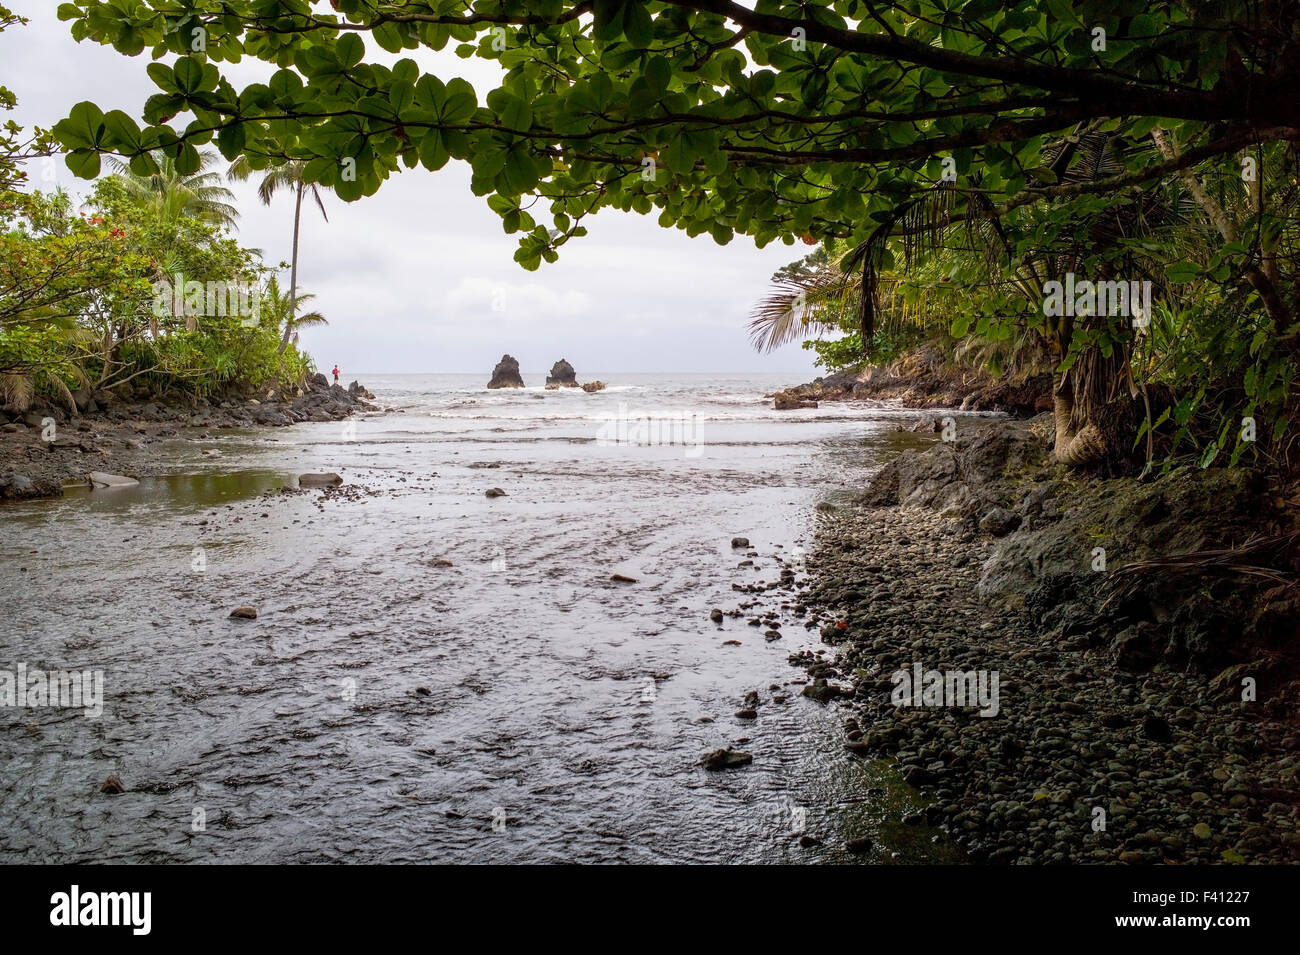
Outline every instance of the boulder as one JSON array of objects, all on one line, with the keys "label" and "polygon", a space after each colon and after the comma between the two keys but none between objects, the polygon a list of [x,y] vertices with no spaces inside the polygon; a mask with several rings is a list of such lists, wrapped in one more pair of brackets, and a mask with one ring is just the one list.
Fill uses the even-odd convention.
[{"label": "boulder", "polygon": [[328,378],[322,373],[316,373],[308,378],[307,383],[307,388],[312,391],[323,390],[327,390],[330,385]]},{"label": "boulder", "polygon": [[375,395],[369,391],[357,381],[354,380],[348,387],[347,391],[349,395],[355,398],[360,398],[368,400],[375,400]]},{"label": "boulder", "polygon": [[321,487],[342,485],[343,481],[342,477],[336,473],[329,472],[325,473],[308,473],[299,475],[299,487]]},{"label": "boulder", "polygon": [[92,487],[125,487],[137,485],[138,481],[129,477],[101,472],[92,472],[86,476]]},{"label": "boulder", "polygon": [[603,381],[595,381],[589,382],[581,385],[582,390],[587,393],[594,393],[605,389],[607,387]]},{"label": "boulder", "polygon": [[575,370],[565,359],[561,359],[553,365],[550,373],[547,377],[545,383],[548,388],[578,387]]},{"label": "boulder", "polygon": [[78,411],[84,414],[92,414],[98,412],[99,408],[91,389],[83,388],[71,393],[74,403]]},{"label": "boulder", "polygon": [[0,500],[11,499],[22,499],[60,496],[63,492],[61,483],[55,478],[41,478],[33,479],[22,473],[11,474],[0,474]]},{"label": "boulder", "polygon": [[701,760],[701,764],[706,770],[718,771],[742,767],[753,763],[753,758],[751,754],[743,751],[734,750],[729,748],[715,750],[705,755]]},{"label": "boulder", "polygon": [[995,537],[1002,537],[1016,530],[1021,525],[1021,515],[1002,507],[993,507],[979,520],[978,525],[981,530]]},{"label": "boulder", "polygon": [[233,619],[257,619],[258,613],[257,609],[251,605],[239,605],[228,615]]},{"label": "boulder", "polygon": [[774,410],[795,410],[819,407],[817,401],[804,399],[787,391],[781,391],[774,394]]},{"label": "boulder", "polygon": [[494,368],[491,379],[487,385],[489,389],[514,388],[523,388],[524,384],[520,375],[518,361],[506,353]]}]

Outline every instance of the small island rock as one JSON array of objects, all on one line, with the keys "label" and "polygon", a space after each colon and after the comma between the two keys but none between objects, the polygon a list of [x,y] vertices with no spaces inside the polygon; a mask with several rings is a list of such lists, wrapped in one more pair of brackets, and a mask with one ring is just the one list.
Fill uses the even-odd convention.
[{"label": "small island rock", "polygon": [[545,386],[550,389],[578,387],[575,370],[571,364],[564,358],[555,363],[546,379]]},{"label": "small island rock", "polygon": [[512,388],[523,388],[524,384],[520,375],[518,360],[507,354],[502,357],[495,367],[490,381],[487,386],[489,389]]}]

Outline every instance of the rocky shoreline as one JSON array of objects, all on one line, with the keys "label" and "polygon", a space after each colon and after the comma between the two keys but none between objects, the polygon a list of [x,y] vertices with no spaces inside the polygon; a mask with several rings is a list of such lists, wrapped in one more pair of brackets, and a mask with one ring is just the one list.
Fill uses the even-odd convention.
[{"label": "rocky shoreline", "polygon": [[[1146,483],[1079,479],[1052,464],[1050,415],[1030,421],[970,425],[956,441],[904,453],[880,471],[854,505],[824,513],[807,586],[798,598],[834,655],[790,657],[815,680],[804,694],[845,708],[845,748],[863,758],[885,760],[931,802],[908,822],[940,826],[978,863],[1276,863],[1300,860],[1299,812],[1300,614],[1295,511],[1285,492],[1246,472],[1185,470]],[[918,670],[998,675],[997,715],[981,716],[975,706],[897,705],[900,687]]]},{"label": "rocky shoreline", "polygon": [[210,438],[215,431],[260,427],[281,427],[303,422],[341,420],[361,411],[380,411],[371,393],[355,381],[346,389],[316,373],[297,390],[269,390],[256,396],[229,395],[211,398],[120,400],[109,392],[85,397],[74,416],[66,406],[39,407],[21,411],[0,411],[0,500],[61,496],[65,485],[85,483],[90,472],[108,472],[138,477],[157,473],[156,445],[171,438]]},{"label": "rocky shoreline", "polygon": [[869,366],[859,370],[838,372],[769,395],[777,411],[817,407],[817,402],[868,399],[896,401],[908,408],[949,408],[967,411],[996,411],[1024,417],[1051,410],[1051,374],[1032,375],[1021,380],[997,380],[981,372],[950,367],[939,354],[919,348],[886,365]]}]

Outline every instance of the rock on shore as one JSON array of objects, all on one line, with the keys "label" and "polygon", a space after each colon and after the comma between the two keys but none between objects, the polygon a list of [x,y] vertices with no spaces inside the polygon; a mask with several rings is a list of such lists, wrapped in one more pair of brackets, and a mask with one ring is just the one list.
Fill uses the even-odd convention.
[{"label": "rock on shore", "polygon": [[818,407],[818,402],[801,397],[791,390],[774,393],[774,410],[783,410],[814,409]]},{"label": "rock on shore", "polygon": [[857,371],[837,372],[788,389],[773,396],[785,395],[786,402],[879,399],[896,399],[906,407],[927,408],[958,408],[969,411],[1001,411],[1020,417],[1028,417],[1051,409],[1051,375],[1038,375],[1013,383],[994,379],[980,372],[950,367],[940,355],[926,348],[907,353],[892,364],[867,367]]},{"label": "rock on shore", "polygon": [[358,412],[382,410],[369,402],[374,396],[357,381],[347,390],[316,373],[298,387],[284,389],[272,387],[252,395],[230,392],[209,397],[155,395],[142,388],[124,387],[123,393],[96,391],[74,417],[67,405],[0,409],[0,500],[59,496],[65,483],[85,484],[89,473],[148,475],[158,473],[156,444],[168,438],[205,437],[224,429],[285,426],[308,421],[324,422],[342,420]]},{"label": "rock on shore", "polygon": [[[976,862],[1116,862],[1128,864],[1295,861],[1300,858],[1300,830],[1295,807],[1300,778],[1300,646],[1300,590],[1295,582],[1297,517],[1246,472],[1181,470],[1149,482],[1083,480],[1052,464],[1050,422],[998,422],[920,452],[906,452],[875,476],[857,508],[828,512],[808,565],[815,582],[802,598],[817,615],[823,641],[837,649],[833,666],[793,656],[815,679],[847,681],[851,718],[846,750],[891,761],[904,780],[933,799],[923,819],[946,829]],[[920,664],[925,670],[998,673],[1000,704],[996,716],[981,717],[974,706],[895,706],[896,674]],[[1243,547],[1255,534],[1282,541],[1271,550]],[[1232,558],[1184,555],[1234,548]],[[987,520],[996,508],[1019,519]],[[1272,579],[1242,569],[1271,567]]]},{"label": "rock on shore", "polygon": [[518,360],[506,353],[495,367],[487,387],[491,389],[514,388],[523,388],[524,384],[520,372]]}]

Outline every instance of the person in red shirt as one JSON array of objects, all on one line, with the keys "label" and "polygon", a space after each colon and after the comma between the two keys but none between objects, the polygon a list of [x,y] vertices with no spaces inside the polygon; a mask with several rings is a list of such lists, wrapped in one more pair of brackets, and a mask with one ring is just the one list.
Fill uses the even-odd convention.
[{"label": "person in red shirt", "polygon": [[339,383],[339,369],[337,365],[335,365],[332,370],[335,384]]}]

